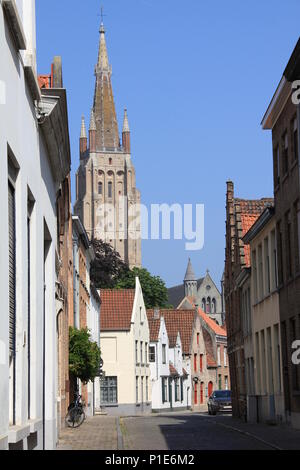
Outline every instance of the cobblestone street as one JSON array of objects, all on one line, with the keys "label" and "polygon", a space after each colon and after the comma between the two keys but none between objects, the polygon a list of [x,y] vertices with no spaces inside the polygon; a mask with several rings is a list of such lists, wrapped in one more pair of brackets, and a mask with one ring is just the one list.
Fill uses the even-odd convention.
[{"label": "cobblestone street", "polygon": [[71,428],[66,428],[62,431],[57,450],[120,450],[121,445],[118,446],[118,418],[105,416],[96,416],[91,418],[87,418],[85,422],[78,428],[73,429]]},{"label": "cobblestone street", "polygon": [[105,416],[97,416],[89,419],[78,429],[64,429],[57,450],[191,450],[283,450],[300,449],[300,432],[284,426],[271,426],[260,424],[244,423],[227,415],[209,416],[205,413],[196,414],[188,413],[169,413],[167,414],[120,418]]}]

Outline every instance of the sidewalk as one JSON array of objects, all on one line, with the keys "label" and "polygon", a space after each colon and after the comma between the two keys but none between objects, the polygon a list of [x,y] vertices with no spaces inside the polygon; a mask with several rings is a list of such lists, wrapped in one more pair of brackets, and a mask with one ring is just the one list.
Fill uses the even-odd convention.
[{"label": "sidewalk", "polygon": [[122,446],[122,442],[120,441],[119,422],[118,418],[106,416],[94,416],[96,417],[87,418],[85,422],[78,428],[73,429],[71,428],[66,428],[62,430],[58,445],[56,450],[119,450]]},{"label": "sidewalk", "polygon": [[229,416],[221,416],[223,415],[212,418],[217,425],[233,429],[250,437],[255,438],[260,441],[266,443],[271,444],[272,447],[279,450],[300,450],[300,430],[294,429],[287,425],[271,425],[260,423],[246,423],[236,418]]}]

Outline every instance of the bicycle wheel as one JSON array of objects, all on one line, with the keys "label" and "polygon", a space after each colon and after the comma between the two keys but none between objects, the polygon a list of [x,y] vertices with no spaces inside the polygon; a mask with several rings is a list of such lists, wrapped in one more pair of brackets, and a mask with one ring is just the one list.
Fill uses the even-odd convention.
[{"label": "bicycle wheel", "polygon": [[84,422],[85,418],[85,413],[81,410],[83,409],[77,408],[76,411],[75,420],[74,418],[74,423],[73,427],[76,428],[78,427]]}]

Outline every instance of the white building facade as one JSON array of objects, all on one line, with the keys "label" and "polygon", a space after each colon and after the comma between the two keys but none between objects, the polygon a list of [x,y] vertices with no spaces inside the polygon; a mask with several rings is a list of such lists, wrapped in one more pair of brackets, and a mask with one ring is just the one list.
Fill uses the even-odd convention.
[{"label": "white building facade", "polygon": [[101,353],[104,364],[103,368],[105,376],[101,383],[101,407],[105,408],[107,413],[113,415],[125,415],[146,414],[151,412],[151,390],[149,356],[149,327],[141,285],[137,277],[135,290],[100,290],[101,305],[100,322]]},{"label": "white building facade", "polygon": [[57,379],[56,306],[55,302],[57,221],[56,216],[56,197],[60,184],[69,172],[70,162],[66,121],[66,107],[65,90],[61,90],[60,96],[45,97],[40,94],[36,73],[35,0],[2,0],[0,8],[0,192],[2,223],[2,242],[0,248],[0,288],[2,307],[0,319],[0,400],[3,405],[0,412],[0,449],[55,449],[57,440]]}]

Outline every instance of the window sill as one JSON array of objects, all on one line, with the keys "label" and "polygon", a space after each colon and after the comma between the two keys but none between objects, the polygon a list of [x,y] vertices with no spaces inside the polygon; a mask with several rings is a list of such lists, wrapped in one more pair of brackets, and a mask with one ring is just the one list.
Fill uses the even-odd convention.
[{"label": "window sill", "polygon": [[102,403],[101,403],[101,407],[104,408],[116,408],[120,405],[116,404]]},{"label": "window sill", "polygon": [[19,426],[12,426],[9,428],[8,437],[8,443],[11,444],[15,444],[22,440],[26,438],[30,435],[31,428],[30,424],[25,424],[27,425]]}]

